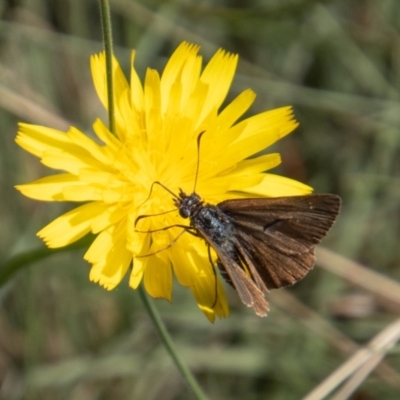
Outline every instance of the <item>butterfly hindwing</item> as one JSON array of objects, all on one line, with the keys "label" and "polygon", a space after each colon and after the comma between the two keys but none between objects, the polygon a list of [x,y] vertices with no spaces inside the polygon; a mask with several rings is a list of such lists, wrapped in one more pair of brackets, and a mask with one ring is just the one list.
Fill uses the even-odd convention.
[{"label": "butterfly hindwing", "polygon": [[[203,237],[207,244],[211,246],[216,252],[218,257],[218,261],[217,263],[220,270],[226,272],[230,281],[238,293],[241,300],[245,305],[254,309],[257,315],[262,316],[266,316],[269,309],[268,303],[264,297],[264,292],[267,290],[260,277],[249,276],[240,264],[239,257],[234,259],[231,254],[225,251],[221,246],[217,245],[207,233],[199,227],[196,227],[201,237]],[[262,287],[258,287],[255,282],[258,280],[261,281]]]},{"label": "butterfly hindwing", "polygon": [[248,256],[258,273],[268,289],[278,288],[291,285],[300,280],[312,269],[315,261],[315,250],[314,245],[304,252],[295,254],[291,254],[279,251],[275,248],[268,246],[265,240],[259,240],[254,237],[242,231],[238,231],[237,235],[240,243],[244,250],[248,252]]}]

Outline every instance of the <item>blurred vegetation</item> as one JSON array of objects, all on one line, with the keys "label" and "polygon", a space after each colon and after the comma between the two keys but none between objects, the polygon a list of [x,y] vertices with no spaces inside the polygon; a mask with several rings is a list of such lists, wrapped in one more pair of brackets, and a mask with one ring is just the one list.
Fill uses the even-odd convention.
[{"label": "blurred vegetation", "polygon": [[[147,66],[161,69],[170,54],[183,39],[200,44],[206,60],[220,47],[240,54],[240,62],[231,97],[250,86],[259,94],[251,113],[292,103],[301,127],[276,146],[284,161],[278,172],[313,185],[315,191],[341,194],[344,207],[339,220],[323,245],[389,278],[388,282],[400,281],[400,129],[400,1],[336,0],[205,1],[175,0],[154,1],[111,0],[116,55],[127,68],[132,47],[138,50],[136,65],[142,76]],[[190,395],[160,341],[138,297],[124,282],[111,293],[88,281],[89,265],[82,261],[83,249],[54,255],[16,273],[0,291],[0,400],[189,399]],[[233,290],[228,289],[232,317],[209,325],[187,290],[175,284],[173,305],[161,300],[155,302],[182,355],[211,399],[301,399],[351,356],[357,345],[362,346],[394,320],[400,309],[400,302],[389,302],[385,296],[391,291],[385,283],[371,290],[356,282],[362,274],[354,274],[351,280],[331,270],[317,268],[294,288],[270,293],[271,314],[263,320],[241,304]],[[71,124],[89,133],[95,117],[107,118],[93,90],[88,57],[102,48],[98,5],[96,0],[0,0],[0,263],[19,253],[43,246],[34,234],[71,205],[41,203],[24,198],[12,187],[48,174],[38,160],[15,146],[14,140],[19,120],[64,129]],[[399,399],[400,393],[400,359],[394,350],[385,359],[384,369],[378,367],[358,388],[352,399]]]}]

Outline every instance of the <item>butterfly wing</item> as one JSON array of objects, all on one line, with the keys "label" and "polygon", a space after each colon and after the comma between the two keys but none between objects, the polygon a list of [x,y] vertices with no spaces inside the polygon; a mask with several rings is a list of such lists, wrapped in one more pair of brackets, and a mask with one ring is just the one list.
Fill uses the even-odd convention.
[{"label": "butterfly wing", "polygon": [[[239,257],[234,257],[236,254],[229,251],[214,242],[209,234],[199,226],[195,226],[199,234],[215,251],[218,257],[218,267],[227,273],[229,280],[236,289],[241,300],[246,306],[253,307],[257,315],[261,316],[266,316],[269,309],[268,303],[264,297],[264,292],[267,290],[264,284],[258,276],[254,277],[255,276],[250,277],[244,270],[240,263]],[[257,281],[259,281],[259,286],[257,285]],[[233,237],[232,240],[236,240]]]},{"label": "butterfly wing", "polygon": [[236,231],[234,239],[237,251],[249,270],[256,270],[268,289],[277,288],[290,285],[303,278],[313,266],[315,261],[315,255],[314,248],[327,233],[333,224],[340,210],[340,198],[335,195],[315,195],[272,198],[242,199],[227,200],[218,204],[218,208],[232,219]]}]

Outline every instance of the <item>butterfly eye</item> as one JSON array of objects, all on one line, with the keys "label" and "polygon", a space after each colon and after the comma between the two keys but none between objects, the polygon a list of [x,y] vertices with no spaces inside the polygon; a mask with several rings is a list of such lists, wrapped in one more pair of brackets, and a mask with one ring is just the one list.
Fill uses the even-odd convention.
[{"label": "butterfly eye", "polygon": [[189,218],[191,214],[190,209],[189,207],[183,207],[179,208],[179,213],[182,218]]}]

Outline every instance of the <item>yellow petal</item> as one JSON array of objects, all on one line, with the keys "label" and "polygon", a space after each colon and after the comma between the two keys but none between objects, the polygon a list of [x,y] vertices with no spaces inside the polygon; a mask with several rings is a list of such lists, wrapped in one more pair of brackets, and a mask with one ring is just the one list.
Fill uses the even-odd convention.
[{"label": "yellow petal", "polygon": [[134,65],[135,56],[136,52],[132,50],[131,57],[131,63],[130,84],[131,104],[135,109],[137,113],[142,112],[144,102],[144,98],[143,89],[140,79],[135,70]]},{"label": "yellow petal", "polygon": [[281,109],[271,111],[259,114],[243,121],[239,125],[245,125],[242,135],[233,143],[228,147],[224,153],[224,160],[229,160],[233,163],[240,161],[249,157],[271,145],[295,129],[299,125],[293,118],[290,107],[286,107]]},{"label": "yellow petal", "polygon": [[36,234],[45,241],[46,245],[51,248],[56,248],[65,246],[74,242],[90,232],[91,224],[91,220],[99,214],[103,212],[108,206],[103,203],[94,202],[96,203],[91,203],[78,207],[59,217]]},{"label": "yellow petal", "polygon": [[65,170],[76,175],[81,168],[93,167],[99,169],[105,169],[114,162],[114,158],[92,140],[75,128],[71,128],[67,134],[56,130],[34,125],[20,124],[20,128],[16,140],[19,145],[33,154],[41,158],[43,164],[55,169]]},{"label": "yellow petal", "polygon": [[250,194],[254,194],[267,197],[293,196],[298,195],[304,195],[308,194],[312,192],[312,188],[295,180],[281,176],[276,175],[272,174],[265,174],[262,182],[256,186],[246,189],[245,192]]},{"label": "yellow petal", "polygon": [[90,168],[107,170],[107,166],[99,162],[94,158],[87,152],[80,149],[76,150],[78,151],[67,152],[60,150],[51,150],[44,152],[41,159],[42,163],[50,168],[67,171],[75,175],[78,175],[81,169],[88,169]]},{"label": "yellow petal", "polygon": [[208,299],[209,301],[209,296],[207,296],[204,290],[205,288],[200,288],[197,286],[191,288],[193,294],[196,299],[199,308],[206,316],[210,322],[214,322],[216,315],[220,318],[225,318],[229,316],[229,308],[225,293],[221,282],[217,278],[216,299],[215,304],[210,305]]},{"label": "yellow petal", "polygon": [[65,133],[57,130],[37,125],[32,125],[23,123],[19,123],[19,130],[16,139],[16,143],[29,152],[39,157],[41,157],[45,151],[56,149],[63,149],[71,151],[79,150],[76,145],[72,145],[69,139]]},{"label": "yellow petal", "polygon": [[233,174],[227,176],[223,176],[208,180],[208,185],[198,185],[198,189],[204,199],[208,199],[217,195],[221,193],[221,189],[227,192],[234,191],[240,191],[245,190],[249,187],[252,187],[257,185],[263,180],[264,174],[260,174],[244,175],[241,174],[237,175]]},{"label": "yellow petal", "polygon": [[107,149],[108,148],[116,153],[121,148],[122,144],[115,135],[114,136],[100,119],[97,119],[93,125],[93,129],[97,136],[103,143],[107,145]]},{"label": "yellow petal", "polygon": [[122,220],[127,217],[127,209],[119,206],[120,205],[114,205],[106,208],[103,212],[92,218],[91,223],[91,232],[96,234],[110,226],[118,223]]},{"label": "yellow petal", "polygon": [[163,298],[171,302],[172,280],[172,271],[171,267],[170,262],[160,255],[155,255],[157,256],[149,257],[147,263],[146,268],[144,272],[144,282],[146,290],[152,297],[157,298]]},{"label": "yellow petal", "polygon": [[[91,56],[90,62],[92,75],[94,84],[97,94],[103,105],[108,110],[107,83],[106,79],[105,60],[105,53],[101,51],[101,53]],[[119,97],[129,86],[125,76],[122,71],[117,59],[113,56],[112,62],[114,87],[114,93],[115,99]]]},{"label": "yellow petal", "polygon": [[238,56],[233,54],[228,53],[221,49],[219,49],[206,66],[201,76],[201,81],[207,85],[209,89],[203,110],[200,119],[206,117],[211,110],[219,108],[224,100],[232,83],[238,60]]},{"label": "yellow petal", "polygon": [[[190,102],[194,92],[197,92],[199,85],[206,87],[206,85],[199,81],[201,73],[202,59],[199,55],[193,56],[188,57],[182,69],[180,78],[179,82],[182,88],[181,107],[181,111],[185,116],[188,111],[189,107],[191,107]],[[196,114],[196,118],[197,118],[199,114]],[[195,52],[197,55],[197,48]]]},{"label": "yellow petal", "polygon": [[[135,255],[144,255],[150,253],[151,234],[145,233],[141,232],[147,232],[150,228],[151,224],[150,218],[143,218],[136,227],[136,219],[134,214],[129,213],[127,224],[127,245],[129,250]],[[142,259],[138,259],[140,264]]]},{"label": "yellow petal", "polygon": [[104,147],[99,145],[91,139],[85,134],[84,134],[77,129],[72,127],[67,133],[67,135],[71,142],[83,148],[90,153],[90,156],[94,158],[100,162],[105,165],[112,165],[115,159],[112,153],[111,154],[104,151]]},{"label": "yellow petal", "polygon": [[176,277],[178,281],[181,285],[189,287],[194,285],[194,280],[197,279],[197,264],[199,261],[199,253],[204,255],[200,258],[200,262],[207,263],[207,251],[205,246],[201,239],[192,237],[189,233],[184,233],[177,243],[170,248],[169,251],[170,256]]},{"label": "yellow petal", "polygon": [[168,61],[164,69],[161,80],[161,96],[162,112],[165,113],[170,106],[170,91],[173,86],[178,83],[185,88],[185,99],[187,100],[194,84],[196,84],[196,79],[200,76],[195,72],[200,73],[198,62],[196,66],[196,56],[200,48],[199,46],[183,42],[177,48]]},{"label": "yellow petal", "polygon": [[101,201],[103,198],[101,192],[97,187],[90,185],[73,185],[69,186],[65,186],[62,192],[64,200],[71,201],[79,202],[88,201]]},{"label": "yellow petal", "polygon": [[137,288],[142,280],[144,272],[147,266],[147,264],[149,257],[145,257],[141,258],[135,258],[131,274],[130,275],[129,282],[129,286],[133,289],[137,289]]},{"label": "yellow petal", "polygon": [[224,196],[226,196],[226,192],[238,192],[257,185],[262,182],[265,176],[262,172],[272,168],[280,164],[281,159],[279,154],[273,153],[243,161],[237,164],[237,166],[231,170],[221,173],[217,176],[209,179],[204,183],[200,182],[197,187],[199,193],[201,193],[202,197],[208,201],[215,203],[224,200]]},{"label": "yellow petal", "polygon": [[[211,276],[209,271],[205,270],[206,266],[204,264],[199,264],[199,270],[197,279],[193,282],[196,283],[191,288],[193,294],[199,307],[211,322],[213,322],[215,318],[215,314],[221,318],[227,317],[229,314],[229,309],[224,290],[217,276],[217,272],[213,270]],[[213,268],[210,264],[206,267]]]},{"label": "yellow petal", "polygon": [[228,144],[234,141],[238,137],[231,134],[241,131],[234,131],[229,134],[225,134],[232,126],[249,108],[254,101],[256,96],[252,90],[245,90],[239,95],[220,112],[215,122],[215,124],[208,129],[202,143],[203,149],[205,148],[207,141],[207,136],[212,136],[214,148],[219,145],[223,148]]},{"label": "yellow petal", "polygon": [[74,175],[70,174],[58,174],[39,179],[28,184],[15,186],[21,193],[28,197],[39,200],[46,201],[57,201],[68,200],[64,195],[63,191],[66,186],[73,185],[85,185],[85,182],[80,182],[78,177]]},{"label": "yellow petal", "polygon": [[[116,133],[120,139],[123,137],[125,128],[121,117],[121,113],[118,106],[119,100],[123,93],[130,89],[126,78],[117,60],[113,55],[112,60],[112,67],[114,90],[113,96],[115,108]],[[104,52],[94,55],[90,59],[93,80],[96,91],[104,107],[108,110],[107,83],[105,65],[105,53]]]},{"label": "yellow petal", "polygon": [[[155,152],[151,155],[158,156],[157,152],[161,151],[164,152],[163,144],[165,143],[162,135],[159,134],[162,132],[161,108],[160,78],[157,71],[150,69],[148,69],[146,73],[144,91],[145,121],[147,132],[147,137],[150,147]],[[157,165],[157,160],[153,162]]]},{"label": "yellow petal", "polygon": [[125,225],[122,223],[112,226],[107,230],[100,233],[87,252],[84,257],[88,261],[93,263],[89,277],[91,281],[97,282],[108,290],[112,290],[123,278],[132,261],[132,253],[126,249]]},{"label": "yellow petal", "polygon": [[266,171],[273,168],[277,166],[281,163],[281,157],[279,153],[272,153],[239,162],[231,175],[237,176],[242,175],[248,175],[255,174]]},{"label": "yellow petal", "polygon": [[95,264],[100,265],[100,262],[106,260],[104,255],[111,251],[114,243],[113,235],[116,228],[111,227],[107,230],[105,230],[98,235],[93,242],[85,254],[84,259],[91,263]]},{"label": "yellow petal", "polygon": [[291,106],[286,106],[257,114],[241,122],[246,126],[242,134],[239,138],[239,140],[243,140],[260,132],[264,132],[265,135],[271,135],[271,139],[268,140],[268,147],[276,141],[277,133],[280,139],[294,130],[299,125],[295,119],[293,114],[293,110]]},{"label": "yellow petal", "polygon": [[220,318],[224,318],[228,317],[230,312],[228,303],[223,286],[220,281],[219,279],[217,283],[218,284],[217,291],[218,295],[216,304],[214,306],[214,310],[216,315]]}]

